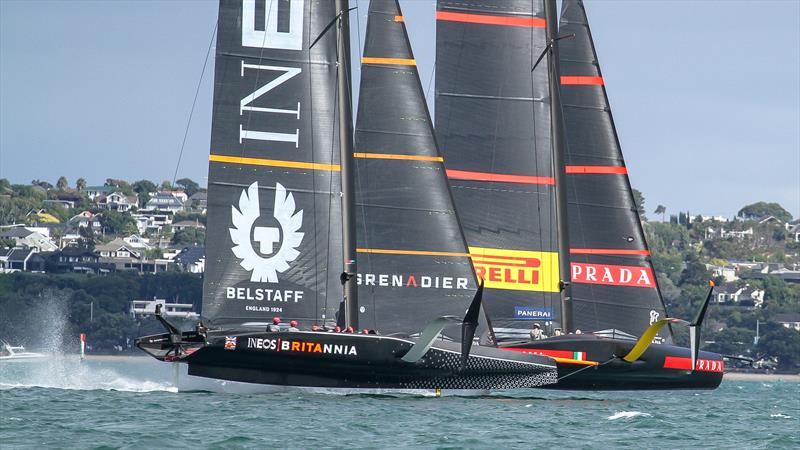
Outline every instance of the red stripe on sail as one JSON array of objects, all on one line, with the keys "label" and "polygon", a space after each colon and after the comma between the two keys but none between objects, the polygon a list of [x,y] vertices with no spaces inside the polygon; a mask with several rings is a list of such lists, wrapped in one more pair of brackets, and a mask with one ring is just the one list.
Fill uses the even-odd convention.
[{"label": "red stripe on sail", "polygon": [[436,11],[436,20],[457,22],[509,26],[527,27],[534,28],[544,28],[546,25],[546,20],[541,18],[529,17],[521,17],[505,16],[474,14],[460,13],[441,11]]},{"label": "red stripe on sail", "polygon": [[604,80],[602,76],[561,76],[561,85],[604,85]]},{"label": "red stripe on sail", "polygon": [[571,248],[570,251],[571,254],[581,254],[604,255],[632,255],[649,256],[651,251],[645,250],[639,250],[617,249],[601,249],[579,248]]},{"label": "red stripe on sail", "polygon": [[505,182],[525,184],[536,184],[555,185],[554,178],[550,177],[529,176],[479,172],[454,170],[446,170],[447,176],[452,179],[480,181],[495,182]]},{"label": "red stripe on sail", "polygon": [[628,172],[626,167],[622,166],[565,166],[565,170],[567,174],[627,174]]}]

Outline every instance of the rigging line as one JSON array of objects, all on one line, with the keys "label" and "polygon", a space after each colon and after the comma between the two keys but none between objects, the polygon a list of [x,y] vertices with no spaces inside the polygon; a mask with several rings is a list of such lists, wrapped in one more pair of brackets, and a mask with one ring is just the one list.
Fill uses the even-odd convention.
[{"label": "rigging line", "polygon": [[618,358],[615,354],[614,356],[606,361],[595,366],[593,365],[584,366],[584,367],[573,372],[567,374],[561,377],[557,377],[557,381],[561,381],[563,379],[576,374],[590,368],[594,368],[596,369],[605,365],[617,359]]},{"label": "rigging line", "polygon": [[[318,242],[319,236],[317,226],[317,196],[315,193],[312,197],[312,201],[314,236],[313,244],[314,266],[315,301],[314,318],[315,324],[320,313],[319,304],[319,296],[320,292],[319,285],[319,278],[320,274],[319,267],[319,259]],[[314,137],[315,133],[311,133],[310,137],[311,157],[311,162],[316,162],[316,158],[314,142]],[[313,118],[314,112],[313,100],[314,96],[313,93],[309,97],[309,113],[310,123],[315,123]],[[311,72],[309,69],[308,80],[308,87],[310,94],[313,90]],[[312,48],[307,49],[307,62],[311,67],[311,56]],[[312,191],[316,193],[316,176],[312,176]],[[312,2],[309,7],[309,13],[310,17],[314,17],[313,12],[314,3]],[[307,27],[307,35],[311,36],[311,22],[309,19]]]},{"label": "rigging line", "polygon": [[[359,192],[363,192],[362,185],[362,177],[369,176],[369,171],[359,171],[360,164],[357,160],[354,165],[355,167],[354,176],[358,184],[356,187],[356,197]],[[365,247],[370,248],[369,236],[367,232],[367,207],[362,206],[361,210],[362,222],[362,234]],[[373,286],[370,290],[371,304],[374,330],[380,328],[377,321],[376,294],[375,296],[376,287]],[[356,10],[358,41],[359,62],[362,61],[361,37],[360,32],[360,9]],[[374,274],[375,271],[373,257],[367,256],[369,271]],[[356,105],[355,129],[354,134],[358,133],[358,105]],[[364,73],[361,69],[364,64],[359,64],[359,79],[363,80]],[[356,8],[358,8],[360,0],[356,0]],[[361,92],[359,92],[359,105],[362,100],[360,96]],[[367,14],[368,19],[367,28],[369,25],[369,11]],[[366,49],[366,39],[364,42],[364,52]],[[366,180],[368,185],[370,180]],[[353,146],[357,148],[357,144]]]},{"label": "rigging line", "polygon": [[[531,145],[534,168],[537,175],[541,173],[539,165],[539,159],[537,153],[536,102],[531,102],[532,137],[531,141]],[[539,248],[544,250],[544,235],[542,231],[542,223],[544,216],[542,213],[542,186],[538,185],[535,187],[537,196],[536,200],[538,233],[539,241]],[[530,53],[531,63],[533,62],[535,46],[535,36],[533,28],[529,28],[530,44]],[[544,293],[542,302],[544,306],[553,309],[553,295]],[[531,98],[536,98],[536,90],[535,75],[532,70],[530,74],[531,86]],[[530,10],[534,12],[534,2],[531,0]],[[550,226],[550,240],[552,243],[552,226]],[[552,210],[551,213],[549,217],[552,217]],[[550,192],[549,188],[546,192]]]},{"label": "rigging line", "polygon": [[180,149],[179,156],[175,169],[172,181],[173,186],[175,184],[185,146],[197,101],[211,51],[217,31],[218,21],[216,21],[214,27],[206,54],[204,63],[196,89],[185,131]]},{"label": "rigging line", "polygon": [[[328,227],[326,251],[326,293],[325,298],[323,326],[328,319],[329,301],[331,294],[328,290],[330,278],[330,266],[331,238],[331,232],[335,218],[332,212],[336,197],[333,187],[335,175],[329,178],[329,187],[328,191],[331,192],[328,205]],[[332,162],[336,161],[337,153],[341,156],[341,151],[336,153],[336,134],[339,127],[338,124],[339,117],[338,112],[339,108],[333,105],[333,117],[331,130],[330,149],[330,153]],[[337,82],[334,83],[334,103],[338,101],[338,69],[334,78]],[[339,46],[337,39],[336,46],[336,64],[339,65]],[[339,198],[340,204],[342,199],[341,184],[341,176],[340,174]],[[343,290],[339,296],[343,299]],[[341,157],[338,164],[342,164]],[[342,223],[340,211],[340,224]],[[337,311],[339,302],[337,298]],[[344,271],[344,267],[342,267],[342,272]]]}]

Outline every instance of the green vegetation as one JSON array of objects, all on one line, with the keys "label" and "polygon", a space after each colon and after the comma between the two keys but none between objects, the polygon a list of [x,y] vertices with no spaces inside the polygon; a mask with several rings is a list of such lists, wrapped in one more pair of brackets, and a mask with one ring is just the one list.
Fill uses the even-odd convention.
[{"label": "green vegetation", "polygon": [[[127,350],[137,336],[161,332],[160,325],[153,319],[136,320],[129,314],[130,302],[135,299],[163,298],[170,302],[194,303],[195,311],[199,311],[202,293],[202,279],[198,275],[182,273],[164,273],[153,275],[141,275],[126,271],[104,276],[88,276],[80,274],[36,274],[24,273],[0,274],[0,337],[14,338],[16,342],[35,348],[40,346],[43,333],[47,327],[63,326],[66,343],[73,343],[68,348],[74,349],[77,345],[76,336],[82,332],[87,333],[93,352],[113,352],[116,346]],[[65,318],[66,324],[54,323]]]},{"label": "green vegetation", "polygon": [[758,202],[746,206],[739,210],[737,216],[747,220],[759,220],[767,217],[772,216],[784,222],[792,221],[792,215],[777,203]]}]

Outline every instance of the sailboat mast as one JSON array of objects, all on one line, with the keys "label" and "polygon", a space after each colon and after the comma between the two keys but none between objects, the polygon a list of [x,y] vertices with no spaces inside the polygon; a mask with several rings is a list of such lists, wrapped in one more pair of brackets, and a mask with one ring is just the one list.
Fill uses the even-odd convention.
[{"label": "sailboat mast", "polygon": [[354,173],[353,150],[353,138],[350,65],[350,53],[349,0],[336,0],[335,7],[338,18],[337,35],[337,48],[338,62],[337,66],[338,92],[337,101],[338,105],[342,195],[343,255],[344,262],[343,267],[344,272],[342,278],[345,305],[344,312],[346,325],[358,329],[358,306],[356,276],[357,272],[356,257]]},{"label": "sailboat mast", "polygon": [[562,329],[568,333],[574,331],[573,326],[572,301],[570,280],[571,276],[570,269],[569,245],[567,221],[566,176],[563,160],[565,151],[564,129],[560,95],[560,75],[558,45],[558,20],[556,16],[556,0],[545,0],[544,4],[545,8],[547,41],[551,43],[548,64],[550,82],[549,84],[552,144],[555,186],[556,219],[558,230],[558,238],[559,270],[561,281],[561,307]]}]

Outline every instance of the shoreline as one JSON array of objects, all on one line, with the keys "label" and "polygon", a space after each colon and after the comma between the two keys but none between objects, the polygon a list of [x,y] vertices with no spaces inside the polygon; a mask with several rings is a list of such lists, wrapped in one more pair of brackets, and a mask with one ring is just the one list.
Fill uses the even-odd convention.
[{"label": "shoreline", "polygon": [[722,381],[773,381],[796,382],[800,382],[800,374],[773,374],[757,373],[735,372],[726,372]]}]

